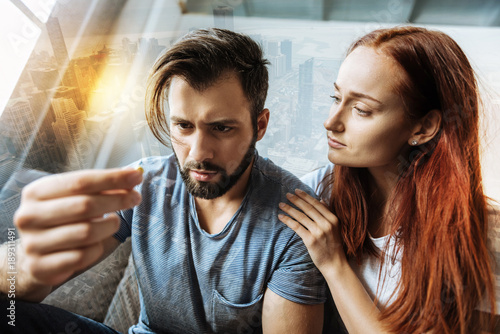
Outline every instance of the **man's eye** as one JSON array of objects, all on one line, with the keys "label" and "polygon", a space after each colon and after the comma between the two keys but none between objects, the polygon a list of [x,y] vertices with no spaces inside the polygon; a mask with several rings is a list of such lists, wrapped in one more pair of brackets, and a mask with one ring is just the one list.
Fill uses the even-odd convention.
[{"label": "man's eye", "polygon": [[215,125],[214,128],[215,131],[224,133],[229,132],[229,131],[233,129],[232,128],[227,126],[221,125]]},{"label": "man's eye", "polygon": [[177,123],[176,126],[177,127],[181,129],[185,129],[189,128],[189,124],[187,123]]}]

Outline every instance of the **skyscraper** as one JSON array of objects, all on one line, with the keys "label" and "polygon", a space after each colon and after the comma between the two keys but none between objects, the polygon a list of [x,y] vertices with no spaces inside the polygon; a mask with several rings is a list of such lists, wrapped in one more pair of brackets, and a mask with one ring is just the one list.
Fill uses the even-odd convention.
[{"label": "skyscraper", "polygon": [[217,6],[217,7],[213,9],[214,23],[215,27],[223,29],[234,30],[233,8],[229,6]]},{"label": "skyscraper", "polygon": [[57,18],[51,16],[47,21],[46,26],[48,34],[53,50],[55,58],[59,68],[66,68],[69,58],[66,46],[59,22]]},{"label": "skyscraper", "polygon": [[267,41],[267,51],[266,55],[271,64],[269,68],[269,76],[270,80],[283,76],[286,72],[286,56],[280,53],[280,46],[279,42],[275,40]]},{"label": "skyscraper", "polygon": [[58,85],[60,81],[59,72],[54,69],[41,68],[39,69],[33,69],[29,70],[30,75],[32,79],[33,83],[38,90],[44,91],[49,90]]},{"label": "skyscraper", "polygon": [[291,70],[292,66],[292,41],[287,39],[288,40],[285,40],[281,41],[280,46],[281,52],[286,58],[286,68],[285,66],[286,72],[289,72]]},{"label": "skyscraper", "polygon": [[78,110],[84,110],[84,100],[79,89],[75,87],[72,87],[60,86],[51,90],[51,94],[53,99],[61,98],[72,99]]},{"label": "skyscraper", "polygon": [[312,129],[312,114],[313,92],[314,87],[313,80],[313,70],[314,58],[311,58],[299,65],[299,82],[298,105],[298,110],[295,128],[298,135],[302,135],[310,138]]},{"label": "skyscraper", "polygon": [[31,136],[36,128],[36,120],[33,114],[29,102],[25,99],[20,98],[9,100],[2,116],[1,128],[2,130],[2,136],[9,138],[12,144],[9,150],[11,154],[17,157],[21,157],[23,153],[27,150],[30,145]]},{"label": "skyscraper", "polygon": [[267,55],[270,56],[276,56],[280,55],[279,44],[279,42],[275,40],[269,40],[267,43]]},{"label": "skyscraper", "polygon": [[55,17],[50,17],[47,21],[46,25],[47,31],[53,50],[54,54],[60,73],[65,73],[61,75],[63,84],[66,86],[74,87],[78,87],[77,81],[72,66],[69,66],[69,58],[63,34],[60,27],[59,20]]},{"label": "skyscraper", "polygon": [[[9,100],[2,116],[1,127],[2,136],[4,136],[9,144],[8,149],[10,154],[22,160],[24,158],[27,163],[32,166],[43,166],[44,163],[48,162],[49,158],[43,144],[36,135],[38,122],[35,116],[28,100],[21,98]],[[24,155],[29,151],[30,154]]]},{"label": "skyscraper", "polygon": [[52,99],[52,105],[56,119],[52,125],[55,135],[60,146],[64,146],[64,149],[67,156],[70,170],[85,168],[86,159],[89,153],[86,149],[86,143],[88,142],[88,138],[83,121],[86,116],[85,112],[78,110],[72,98],[60,98]]}]

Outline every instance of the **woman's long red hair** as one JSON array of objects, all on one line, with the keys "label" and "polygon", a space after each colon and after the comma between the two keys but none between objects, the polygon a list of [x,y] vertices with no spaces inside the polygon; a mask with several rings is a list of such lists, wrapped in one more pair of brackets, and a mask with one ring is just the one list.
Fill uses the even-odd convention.
[{"label": "woman's long red hair", "polygon": [[[393,58],[406,74],[396,89],[406,102],[405,108],[409,119],[418,119],[434,108],[441,112],[442,122],[439,134],[429,143],[422,145],[401,160],[400,173],[391,201],[394,210],[391,214],[392,229],[402,254],[401,280],[393,302],[381,309],[381,317],[389,330],[398,333],[423,333],[431,330],[435,333],[469,333],[477,330],[478,321],[471,316],[485,295],[493,313],[495,309],[495,298],[491,259],[487,246],[487,199],[483,191],[479,151],[479,95],[473,69],[459,46],[447,34],[415,27],[398,27],[374,31],[361,38],[351,46],[349,52],[360,46],[370,47]],[[361,260],[362,253],[374,253],[373,244],[368,237],[369,177],[366,169],[334,166],[331,209],[339,217],[341,234],[347,255]]]}]

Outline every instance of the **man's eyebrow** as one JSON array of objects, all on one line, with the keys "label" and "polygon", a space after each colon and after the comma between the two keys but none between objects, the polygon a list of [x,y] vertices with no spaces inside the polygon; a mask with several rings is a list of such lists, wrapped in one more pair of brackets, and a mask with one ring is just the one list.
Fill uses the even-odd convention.
[{"label": "man's eyebrow", "polygon": [[[384,104],[380,101],[374,98],[369,95],[358,92],[350,92],[350,94],[356,97],[365,98],[375,102],[381,105],[383,105]],[[337,84],[338,83],[334,83],[334,86],[336,90],[340,92],[341,90]]]},{"label": "man's eyebrow", "polygon": [[234,119],[227,118],[223,118],[221,119],[215,120],[208,123],[206,124],[211,125],[232,125],[240,123],[238,120]]},{"label": "man's eyebrow", "polygon": [[[205,124],[210,125],[230,125],[237,124],[241,123],[238,120],[230,118],[222,118],[220,119],[216,119]],[[171,116],[169,121],[176,123],[190,123],[189,121],[181,117],[175,116]]]},{"label": "man's eyebrow", "polygon": [[188,122],[188,121],[180,117],[175,116],[171,116],[170,119],[171,122],[180,123]]}]

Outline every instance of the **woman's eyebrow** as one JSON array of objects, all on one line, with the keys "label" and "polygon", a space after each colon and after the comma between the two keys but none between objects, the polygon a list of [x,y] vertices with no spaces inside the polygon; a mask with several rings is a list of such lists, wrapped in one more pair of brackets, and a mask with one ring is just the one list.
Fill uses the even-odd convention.
[{"label": "woman's eyebrow", "polygon": [[[375,102],[381,105],[383,105],[384,104],[380,101],[374,98],[369,95],[363,93],[357,92],[355,92],[351,91],[350,94],[356,97],[365,98]],[[337,91],[341,92],[341,90],[337,84],[338,83],[334,83],[334,86]]]}]

